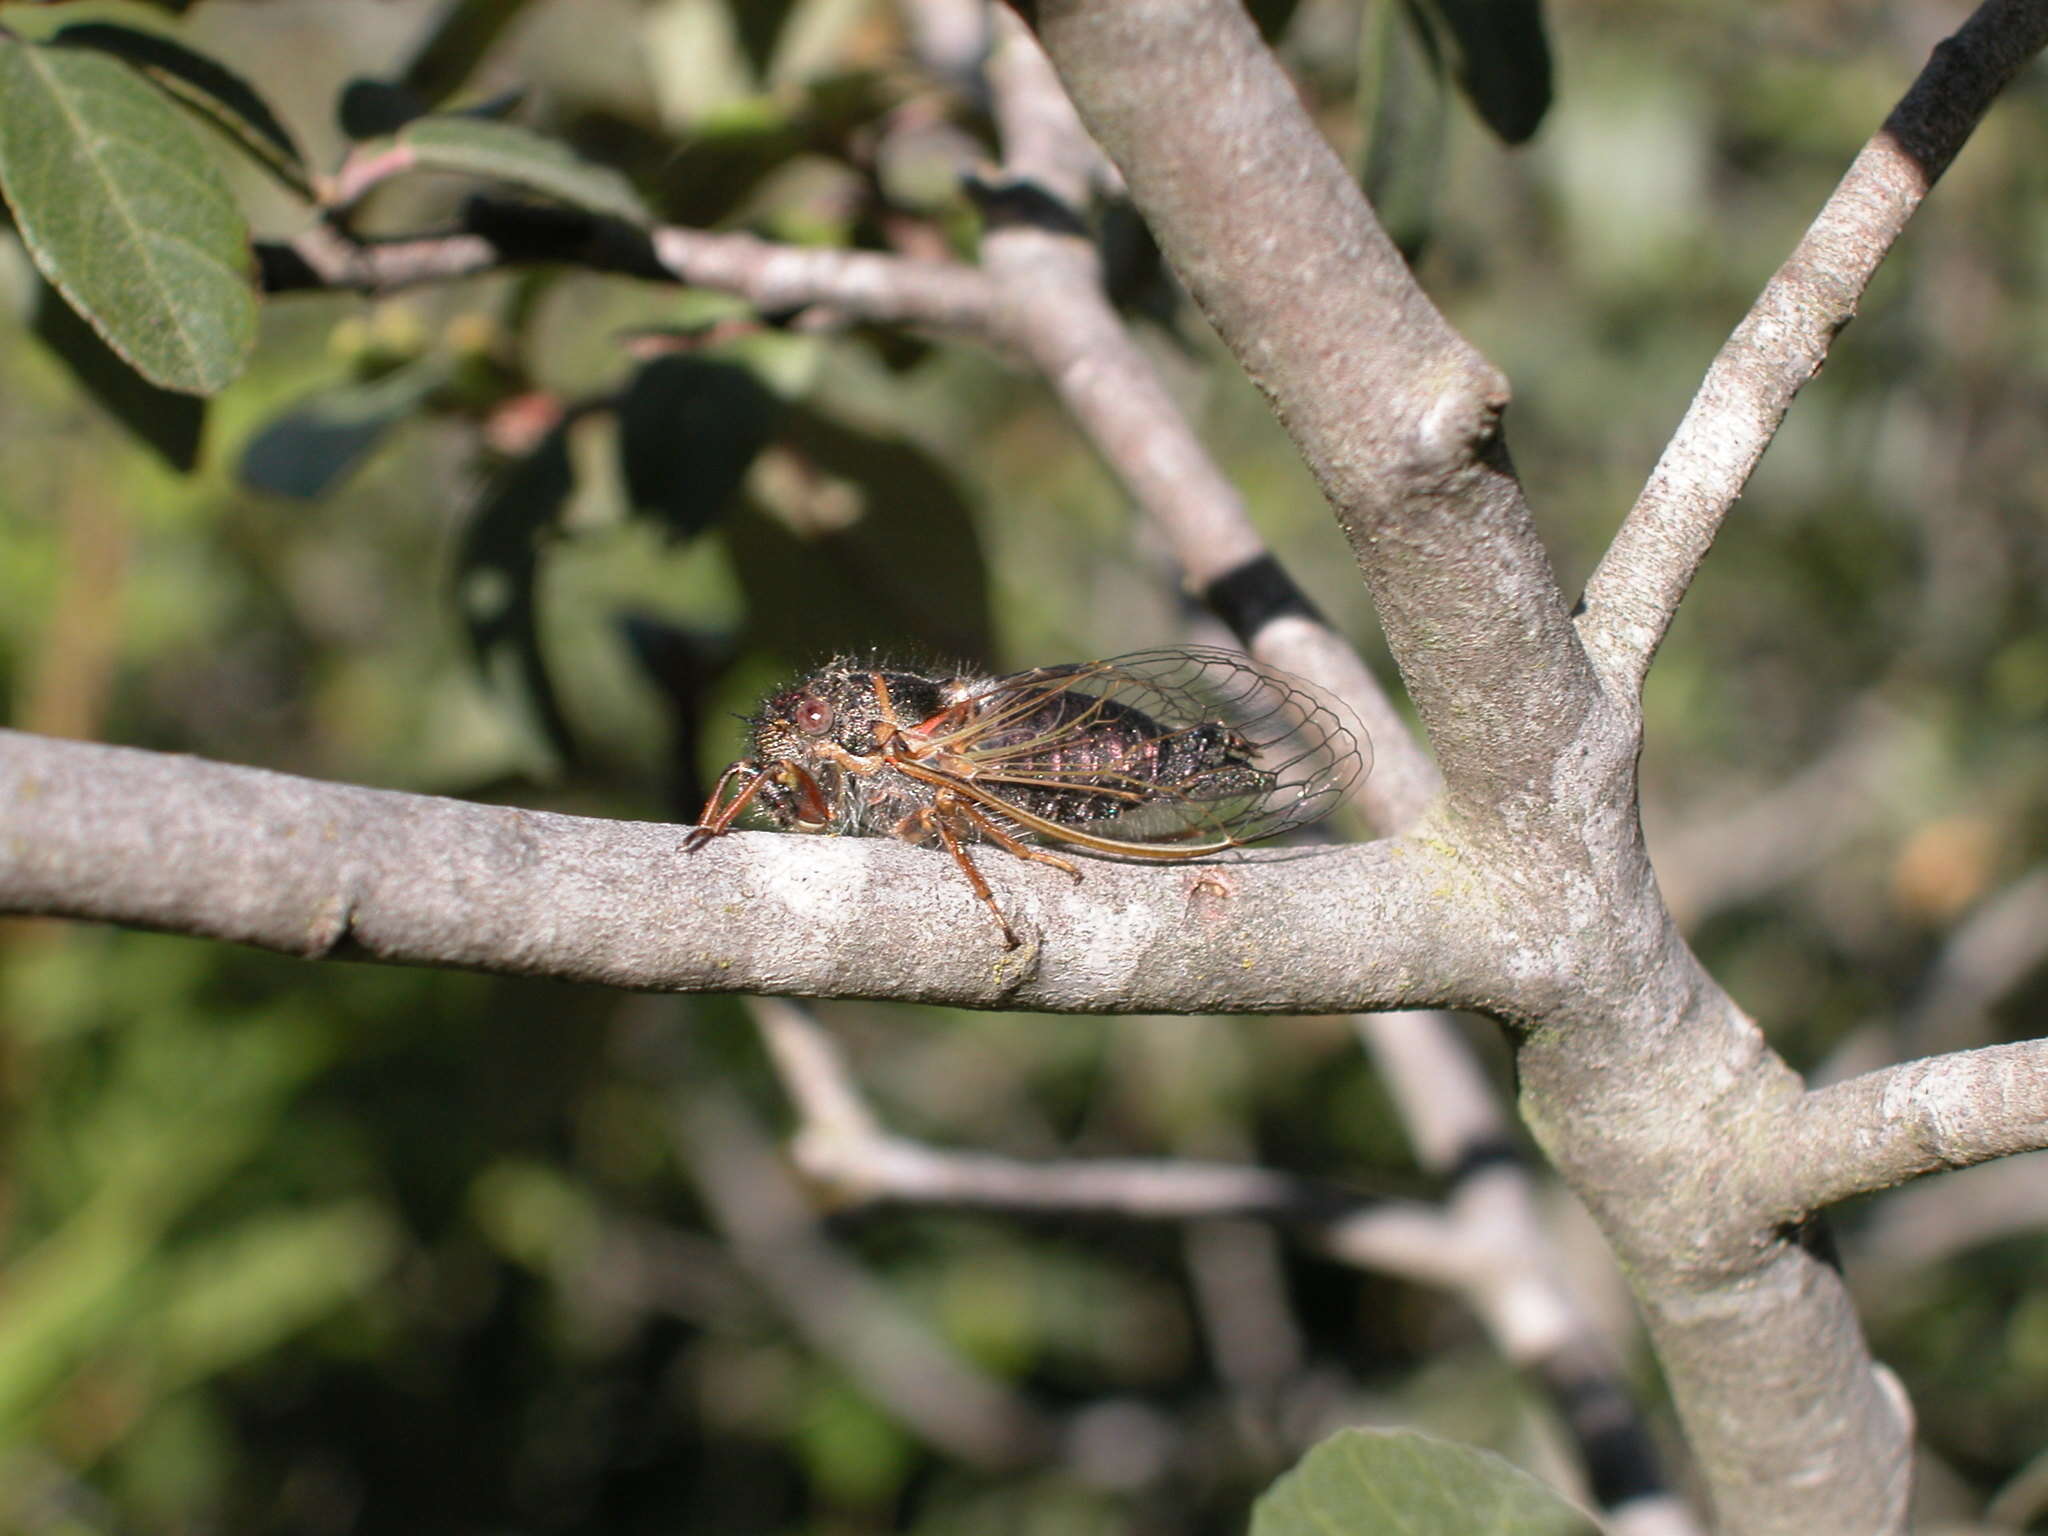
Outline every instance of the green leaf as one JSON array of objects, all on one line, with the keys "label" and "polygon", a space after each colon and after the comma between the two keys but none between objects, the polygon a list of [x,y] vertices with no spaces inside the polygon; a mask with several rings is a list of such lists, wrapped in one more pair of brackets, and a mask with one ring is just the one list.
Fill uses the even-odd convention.
[{"label": "green leaf", "polygon": [[255,340],[256,315],[247,227],[216,165],[186,118],[126,66],[99,53],[34,45],[0,37],[0,182],[35,264],[119,356],[159,387],[195,394],[215,393],[239,372]]},{"label": "green leaf", "polygon": [[1445,63],[1430,21],[1413,0],[1375,0],[1362,25],[1360,69],[1361,108],[1366,126],[1360,170],[1361,185],[1384,227],[1408,260],[1414,260],[1428,241],[1434,225],[1437,194],[1441,185],[1448,121]]},{"label": "green leaf", "polygon": [[266,170],[294,192],[310,201],[314,195],[310,174],[296,141],[253,87],[223,64],[161,33],[103,22],[86,22],[64,26],[50,40],[54,45],[94,49],[124,60],[183,103],[206,116]]},{"label": "green leaf", "polygon": [[576,759],[575,744],[542,650],[539,626],[539,558],[541,541],[557,529],[561,512],[575,486],[569,447],[569,423],[556,426],[532,453],[510,466],[491,487],[471,517],[456,563],[457,595],[479,669],[515,688],[538,730],[565,766]]},{"label": "green leaf", "polygon": [[337,101],[337,122],[343,133],[352,140],[361,141],[394,135],[407,124],[428,114],[432,107],[405,86],[374,78],[360,77],[347,81]]},{"label": "green leaf", "polygon": [[674,538],[688,539],[715,523],[732,501],[754,460],[771,436],[778,404],[748,368],[704,357],[671,356],[653,360],[637,371],[619,404],[619,450],[623,474],[634,509],[658,515]]},{"label": "green leaf", "polygon": [[1491,1452],[1415,1432],[1346,1429],[1323,1441],[1269,1488],[1254,1507],[1250,1536],[1506,1536],[1599,1536],[1597,1525],[1542,1483]]},{"label": "green leaf", "polygon": [[396,136],[396,142],[410,151],[417,168],[461,173],[511,182],[590,211],[645,226],[652,221],[648,210],[625,177],[614,170],[581,159],[564,144],[515,125],[455,114],[436,114],[409,122]]},{"label": "green leaf", "polygon": [[238,476],[249,487],[296,499],[311,500],[321,497],[362,461],[393,425],[411,415],[429,393],[448,380],[449,369],[445,359],[430,357],[371,381],[347,383],[312,394],[267,423],[245,446]]},{"label": "green leaf", "polygon": [[145,380],[108,348],[98,335],[46,282],[37,282],[31,324],[34,334],[62,360],[79,384],[115,418],[180,472],[189,472],[197,463],[207,408],[205,402],[190,395],[163,390]]},{"label": "green leaf", "polygon": [[776,467],[723,530],[736,578],[746,595],[755,639],[793,666],[810,664],[820,655],[869,649],[941,655],[967,662],[987,659],[992,649],[989,571],[976,525],[963,493],[942,465],[914,441],[845,424],[801,403],[788,403],[778,423]]},{"label": "green leaf", "polygon": [[1432,0],[1455,46],[1458,83],[1481,117],[1504,142],[1522,143],[1535,132],[1550,105],[1553,67],[1543,25],[1541,0]]}]

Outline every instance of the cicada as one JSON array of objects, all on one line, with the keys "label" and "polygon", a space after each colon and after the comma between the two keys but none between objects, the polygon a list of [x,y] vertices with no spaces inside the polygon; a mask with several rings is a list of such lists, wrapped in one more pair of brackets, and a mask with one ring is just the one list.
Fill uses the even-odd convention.
[{"label": "cicada", "polygon": [[1315,686],[1225,650],[1185,647],[991,676],[937,676],[841,657],[768,698],[748,722],[753,753],[726,768],[683,846],[691,851],[726,831],[751,807],[784,830],[890,836],[949,852],[1014,949],[1019,941],[967,849],[981,841],[1082,878],[1074,863],[1043,845],[1137,859],[1191,860],[1307,825],[1333,810],[1369,768],[1369,742],[1341,705]]}]

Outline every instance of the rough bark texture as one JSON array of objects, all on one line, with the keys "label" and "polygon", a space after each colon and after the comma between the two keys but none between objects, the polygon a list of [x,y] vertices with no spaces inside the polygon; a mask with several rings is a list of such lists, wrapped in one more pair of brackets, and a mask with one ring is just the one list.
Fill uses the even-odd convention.
[{"label": "rough bark texture", "polygon": [[1166,869],[1087,860],[1082,881],[987,850],[977,857],[1026,944],[1011,951],[947,855],[884,841],[737,833],[686,856],[680,827],[587,819],[338,785],[182,757],[0,733],[0,910],[125,923],[236,941],[295,955],[462,967],[646,989],[859,996],[1050,1011],[1341,1011],[1442,1001],[1440,873],[1426,844],[1278,850]]}]

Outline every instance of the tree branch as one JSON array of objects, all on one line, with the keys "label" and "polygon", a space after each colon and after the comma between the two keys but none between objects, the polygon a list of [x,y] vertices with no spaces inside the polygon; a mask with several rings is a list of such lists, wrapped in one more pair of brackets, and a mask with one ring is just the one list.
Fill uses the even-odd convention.
[{"label": "tree branch", "polygon": [[1647,485],[1587,584],[1579,625],[1587,647],[1612,689],[1634,694],[1701,562],[1800,388],[1818,372],[1835,337],[1854,316],[1863,293],[1890,246],[2006,84],[2048,41],[2048,10],[2033,0],[1987,0],[1961,29],[1941,45],[1879,131],[1864,147],[1806,234],[1719,353]]},{"label": "tree branch", "polygon": [[[1449,1233],[1432,1211],[1416,1202],[1371,1199],[1354,1190],[1253,1166],[1179,1159],[1102,1159],[1035,1161],[934,1147],[887,1133],[861,1098],[845,1062],[824,1029],[799,1006],[771,998],[754,999],[753,1010],[780,1078],[800,1116],[793,1149],[800,1167],[844,1199],[1097,1214],[1147,1220],[1250,1216],[1287,1221],[1338,1221],[1384,1213],[1396,1215],[1385,1227],[1405,1234],[1395,1250],[1403,1256],[1389,1272],[1441,1283],[1455,1268],[1441,1256]],[[1370,1264],[1375,1222],[1365,1221],[1355,1235],[1350,1261]]]},{"label": "tree branch", "polygon": [[586,819],[345,786],[186,758],[0,732],[0,911],[109,921],[240,942],[301,956],[450,966],[652,990],[793,993],[1060,1011],[1336,1011],[1442,1002],[1467,972],[1462,947],[1484,924],[1449,918],[1435,852],[1403,844],[1259,851],[1162,870],[1088,859],[1083,880],[985,852],[980,862],[1013,924],[1036,941],[1010,952],[948,858],[888,840],[736,833],[687,856],[677,826]]},{"label": "tree branch", "polygon": [[1774,1145],[1768,1165],[1782,1173],[1772,1197],[1789,1220],[1850,1197],[1892,1187],[1921,1175],[1966,1167],[2015,1154],[2048,1149],[2048,1040],[2032,1040],[1899,1064],[1808,1093],[1792,1107],[1780,1142]]},{"label": "tree branch", "polygon": [[839,1361],[875,1399],[930,1443],[975,1466],[1009,1471],[1043,1461],[1059,1446],[1058,1424],[968,1362],[903,1310],[899,1300],[823,1237],[808,1206],[760,1128],[732,1094],[712,1086],[696,1086],[679,1092],[675,1116],[675,1138],[701,1193],[739,1260],[774,1296],[784,1317],[826,1357]]},{"label": "tree branch", "polygon": [[1004,147],[1004,175],[1041,197],[1009,195],[999,188],[983,198],[989,225],[981,259],[1001,298],[994,322],[999,336],[1036,366],[1143,515],[1165,536],[1189,590],[1203,597],[1251,653],[1268,663],[1313,680],[1344,701],[1363,723],[1374,746],[1375,768],[1356,796],[1375,827],[1390,832],[1412,824],[1441,786],[1436,769],[1354,647],[1332,631],[1269,551],[1235,485],[1221,472],[1107,298],[1095,246],[1084,233],[1081,218],[1089,188],[1112,174],[1084,131],[1037,41],[1008,12],[1001,12],[1000,47],[991,63],[991,91]]},{"label": "tree branch", "polygon": [[1087,124],[1118,166],[1169,259],[1230,349],[1266,394],[1331,502],[1368,580],[1391,647],[1461,810],[1483,818],[1535,795],[1548,799],[1554,771],[1597,702],[1596,689],[1497,435],[1505,383],[1433,310],[1236,0],[1045,0],[1035,8],[1040,35]]},{"label": "tree branch", "polygon": [[1771,1125],[1800,1090],[1796,1079],[1685,947],[1658,896],[1635,822],[1634,756],[1641,741],[1633,689],[1603,692],[1568,620],[1493,429],[1505,392],[1429,308],[1237,6],[1222,0],[1040,0],[1040,33],[1089,126],[1117,163],[1170,258],[1231,348],[1272,398],[1348,531],[1450,789],[1442,828],[1471,835],[1476,879],[1497,882],[1499,909],[1528,919],[1502,951],[1502,993],[1489,1012],[1538,1024],[1520,1042],[1524,1106],[1538,1138],[1601,1222],[1628,1267],[1721,1518],[1734,1530],[1794,1532],[1821,1522],[1876,1531],[1902,1524],[1909,1476],[1910,1409],[1869,1355],[1839,1276],[1762,1216],[1739,1129]]},{"label": "tree branch", "polygon": [[[1435,769],[1351,649],[1334,637],[1264,548],[1234,487],[1215,467],[1103,296],[1094,250],[1076,230],[1028,201],[993,200],[983,260],[1005,298],[1002,329],[1036,363],[1144,512],[1165,534],[1188,580],[1264,659],[1331,684],[1366,717],[1379,754],[1364,803],[1380,827],[1412,822],[1440,785]],[[1491,1166],[1465,1170],[1448,1216],[1377,1209],[1318,1227],[1317,1243],[1336,1258],[1456,1288],[1468,1298],[1511,1357],[1543,1382],[1582,1449],[1593,1491],[1625,1531],[1686,1532],[1696,1527],[1665,1485],[1653,1445],[1606,1345],[1557,1280],[1526,1170],[1496,1160],[1511,1136],[1449,1022],[1440,1014],[1413,1013],[1364,1021],[1371,1038],[1388,1040],[1395,1060],[1422,1063],[1413,1079],[1394,1072],[1395,1099],[1425,1149],[1435,1140],[1451,1150],[1442,1167],[1493,1154]],[[883,1179],[898,1198],[1121,1204],[1126,1214],[1190,1214],[1190,1199],[1222,1212],[1285,1218],[1316,1193],[1262,1172],[1186,1165],[1036,1166],[915,1147],[887,1137],[869,1121],[850,1134],[806,1134],[800,1141],[813,1159],[832,1155],[841,1182]],[[1076,205],[1092,175],[1091,146],[1072,143],[1080,128],[1041,52],[1021,27],[1009,24],[994,62],[992,92],[1011,174]],[[791,1023],[781,1049],[798,1052]]]},{"label": "tree branch", "polygon": [[987,336],[993,297],[987,276],[967,265],[853,250],[782,245],[747,235],[668,226],[651,231],[579,211],[477,198],[466,206],[463,229],[440,234],[361,242],[323,222],[287,242],[258,245],[260,279],[269,293],[338,287],[379,294],[531,263],[569,263],[591,270],[704,287],[741,296],[770,314],[822,306],[854,320]]},{"label": "tree branch", "polygon": [[[1028,199],[992,197],[983,260],[1005,298],[1000,327],[1042,371],[1144,513],[1166,536],[1193,590],[1200,592],[1257,655],[1331,686],[1365,717],[1378,754],[1363,802],[1378,827],[1393,829],[1411,823],[1441,786],[1434,767],[1350,647],[1331,632],[1262,545],[1235,487],[1218,471],[1104,297],[1094,249],[1068,219]],[[1605,1346],[1554,1278],[1525,1169],[1496,1165],[1460,1186],[1451,1220],[1375,1209],[1317,1230],[1332,1255],[1453,1286],[1468,1295],[1512,1357],[1543,1381],[1582,1448],[1595,1493],[1627,1531],[1690,1532],[1693,1522],[1665,1489],[1652,1445]],[[1168,1214],[1188,1200],[1210,1203],[1210,1211],[1285,1217],[1289,1207],[1316,1194],[1262,1172],[1189,1165],[1028,1165],[907,1145],[864,1120],[844,1134],[806,1133],[799,1141],[817,1159],[831,1146],[841,1183],[881,1177],[900,1198],[1131,1202],[1127,1214]],[[1004,169],[1075,211],[1096,174],[1094,153],[1036,42],[1012,20],[993,61],[991,93],[1006,153]],[[1449,1072],[1450,1100],[1469,1104],[1449,1134],[1460,1155],[1473,1150],[1457,1133],[1477,1122],[1496,1152],[1508,1133],[1450,1023],[1440,1014],[1414,1013],[1368,1021],[1364,1028],[1419,1041],[1422,1059]],[[1425,1144],[1442,1122],[1444,1075],[1432,1072],[1432,1082],[1396,1099]],[[772,1030],[798,1095],[806,1093],[794,1057],[818,1032],[792,1018]],[[1428,1273],[1412,1269],[1418,1240],[1428,1253]],[[1271,1210],[1234,1204],[1255,1197],[1279,1201]]]},{"label": "tree branch", "polygon": [[655,231],[651,242],[665,272],[676,281],[740,295],[770,314],[820,304],[868,323],[907,325],[978,336],[987,332],[993,295],[988,277],[967,265],[853,250],[788,246],[737,233],[719,233],[672,226]]}]

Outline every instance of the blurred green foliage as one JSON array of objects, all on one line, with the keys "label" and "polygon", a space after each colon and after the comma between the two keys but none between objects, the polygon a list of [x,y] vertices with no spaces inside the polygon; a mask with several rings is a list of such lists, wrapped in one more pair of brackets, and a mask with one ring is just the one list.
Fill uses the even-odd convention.
[{"label": "blurred green foliage", "polygon": [[[1542,1463],[1539,1417],[1471,1320],[1446,1300],[1293,1253],[1243,1304],[1287,1318],[1300,1350],[1272,1383],[1223,1380],[1198,1248],[1172,1229],[883,1211],[840,1215],[825,1229],[939,1339],[1044,1404],[1147,1413],[1094,1419],[1107,1464],[1145,1466],[1145,1425],[1170,1431],[1151,1475],[980,1471],[932,1451],[801,1333],[732,1257],[677,1148],[677,1105],[708,1080],[739,1090],[765,1125],[788,1121],[739,1002],[642,999],[473,977],[312,965],[148,935],[14,922],[0,935],[0,1529],[34,1531],[1224,1531],[1321,1427],[1360,1418],[1426,1425]],[[1172,642],[1189,622],[1164,558],[1041,385],[970,347],[763,327],[727,300],[567,270],[492,276],[383,300],[304,295],[268,302],[248,372],[209,404],[194,472],[190,418],[144,445],[35,340],[39,282],[13,243],[0,248],[16,333],[0,358],[0,710],[7,723],[359,782],[638,817],[688,814],[763,689],[824,651],[869,647],[1013,667]],[[2037,449],[2048,395],[2048,106],[2036,71],[1998,109],[1914,226],[1729,524],[1652,675],[1645,773],[1651,841],[1708,961],[1803,1069],[2022,1035],[2044,994],[2033,968],[1963,1034],[1911,1011],[1949,937],[2037,860],[2048,826],[2048,462]],[[1510,438],[1568,588],[1584,579],[1720,342],[1938,35],[1929,10],[1566,0],[1548,12],[1558,96],[1533,144],[1509,154],[1467,114],[1448,115],[1441,181],[1408,229],[1428,288],[1515,382]],[[972,251],[975,215],[938,167],[988,125],[906,62],[895,13],[877,0],[535,0],[523,5],[209,0],[178,34],[259,88],[316,167],[338,163],[344,86],[405,113],[511,100],[524,127],[621,174],[662,217],[806,240]],[[1180,1154],[1259,1160],[1380,1190],[1427,1192],[1349,1032],[1335,1021],[994,1018],[846,1004],[821,1009],[893,1129],[1023,1156]],[[2048,1383],[2039,1231],[2019,1224],[1993,1244],[1933,1255],[1871,1314],[1877,1345],[1920,1399],[1936,1494],[1966,1512],[2038,1454]],[[1370,652],[1373,621],[1337,535],[1264,407],[1187,312],[1139,331],[1291,570]],[[1310,0],[1267,17],[1333,139],[1365,164],[1358,7]],[[382,233],[438,227],[475,183],[425,176],[380,188],[359,215]],[[1883,726],[1842,764],[1829,814],[1743,822],[1877,710]],[[295,234],[306,215],[259,167],[220,157],[259,238]],[[649,398],[709,423],[702,453],[645,427]],[[1700,857],[1741,827],[1763,875]],[[507,487],[545,451],[546,491],[506,513]]]}]

